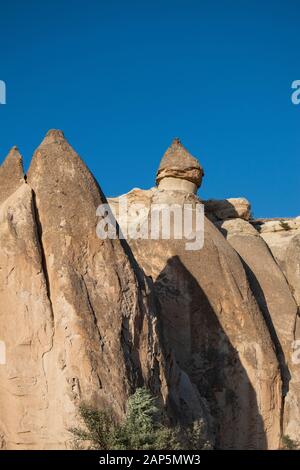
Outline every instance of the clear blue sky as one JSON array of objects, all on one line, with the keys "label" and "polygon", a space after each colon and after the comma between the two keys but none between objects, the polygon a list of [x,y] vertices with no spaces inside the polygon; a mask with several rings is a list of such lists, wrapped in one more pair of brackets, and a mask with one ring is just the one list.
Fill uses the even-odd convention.
[{"label": "clear blue sky", "polygon": [[205,198],[246,197],[252,202],[254,213],[257,217],[293,216],[300,215],[299,193],[300,173],[300,107],[291,103],[291,82],[300,78],[300,0],[252,0],[154,0],[150,1],[78,0],[0,0],[0,79],[7,83],[7,104],[0,106],[0,162],[11,146],[18,145],[28,167],[32,154],[49,128],[60,128],[96,176],[106,195],[122,194],[134,187],[152,187],[160,159],[173,137],[178,136],[189,150],[200,159],[206,173],[200,194]]}]

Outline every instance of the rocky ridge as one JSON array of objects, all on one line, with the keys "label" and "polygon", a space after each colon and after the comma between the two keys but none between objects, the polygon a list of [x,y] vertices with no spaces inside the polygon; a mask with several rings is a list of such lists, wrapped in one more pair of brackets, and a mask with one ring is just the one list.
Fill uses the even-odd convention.
[{"label": "rocky ridge", "polygon": [[[205,173],[198,161],[176,139],[165,154],[157,174],[158,186],[147,190],[136,189],[123,196],[129,204],[142,204],[145,212],[129,214],[129,225],[146,224],[152,204],[175,204],[181,208],[187,202],[194,208],[202,201],[205,209],[204,247],[196,252],[185,250],[185,240],[99,239],[96,234],[96,208],[107,201],[97,182],[60,131],[51,130],[35,152],[26,179],[23,173],[21,155],[14,147],[0,168],[0,340],[6,341],[7,363],[0,366],[0,446],[8,449],[69,448],[71,444],[70,428],[78,423],[78,405],[85,400],[99,407],[110,406],[119,420],[124,415],[127,398],[138,386],[147,385],[165,406],[171,423],[202,420],[207,438],[218,448],[277,449],[284,434],[300,441],[300,377],[294,357],[295,342],[300,338],[299,322],[300,294],[300,229],[299,218],[288,220],[252,220],[250,203],[244,198],[203,201],[195,194]],[[124,221],[117,211],[119,197],[108,201],[121,227]]]}]

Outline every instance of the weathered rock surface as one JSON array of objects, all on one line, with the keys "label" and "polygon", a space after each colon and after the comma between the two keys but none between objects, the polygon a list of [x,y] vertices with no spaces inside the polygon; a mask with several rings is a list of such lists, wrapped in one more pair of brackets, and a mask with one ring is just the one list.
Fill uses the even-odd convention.
[{"label": "weathered rock surface", "polygon": [[[283,394],[285,398],[284,415],[284,426],[283,433],[297,442],[300,438],[300,403],[298,404],[300,385],[299,365],[293,362],[294,341],[300,339],[299,333],[296,328],[298,308],[290,288],[283,273],[274,259],[265,242],[251,224],[241,219],[236,219],[222,222],[221,229],[229,242],[241,257],[253,292],[263,313],[270,330],[280,363],[283,382]],[[295,264],[290,260],[286,264],[289,268],[291,280],[296,287],[297,282],[293,274],[297,272],[297,255],[300,247],[295,244],[295,248],[290,250]]]},{"label": "weathered rock surface", "polygon": [[96,234],[96,208],[107,201],[94,178],[60,131],[51,130],[35,153],[26,179],[23,174],[21,155],[14,147],[0,168],[0,340],[5,342],[7,362],[0,366],[0,449],[63,449],[71,446],[70,427],[78,424],[78,407],[81,402],[89,402],[98,407],[111,407],[117,418],[122,418],[128,396],[138,386],[147,385],[163,402],[172,421],[189,422],[202,419],[207,437],[214,435],[217,448],[277,449],[283,434],[300,441],[300,369],[294,355],[300,338],[299,310],[300,306],[300,219],[283,220],[252,220],[250,203],[244,198],[205,201],[204,247],[200,250],[188,251],[186,239],[141,239],[140,235],[151,230],[150,209],[155,205],[182,208],[186,203],[195,210],[200,201],[195,195],[204,173],[198,161],[176,139],[167,151],[156,174],[158,187],[147,190],[134,189],[119,199],[128,205],[128,213],[118,212],[118,198],[108,200],[123,232],[129,232],[129,244],[124,240],[100,240]]},{"label": "weathered rock surface", "polygon": [[300,233],[294,236],[289,243],[287,248],[285,261],[286,265],[286,273],[288,281],[295,299],[300,310]]},{"label": "weathered rock surface", "polygon": [[[138,262],[144,269],[146,274],[153,278],[156,293],[160,304],[164,335],[173,346],[178,363],[189,375],[209,404],[211,412],[215,419],[217,443],[221,448],[278,448],[280,433],[281,383],[279,368],[268,329],[249,286],[243,266],[237,254],[210,221],[205,219],[205,246],[199,251],[186,251],[185,246],[186,240],[130,240],[129,243]],[[136,190],[128,194],[128,205],[141,203],[150,209],[150,204],[165,203],[182,205],[187,202],[193,204],[199,202],[196,196],[179,191],[162,191],[153,189],[148,191]],[[129,228],[139,222],[142,226],[145,221],[145,212],[139,213],[129,210],[128,218]],[[109,199],[113,211],[117,209],[117,199]],[[124,222],[120,219],[121,229]]]},{"label": "weathered rock surface", "polygon": [[51,429],[53,421],[64,419],[58,408],[56,417],[49,413],[50,406],[47,374],[45,362],[46,357],[52,346],[52,313],[42,266],[41,252],[36,229],[35,216],[31,189],[24,183],[0,208],[0,339],[6,343],[6,366],[0,365],[0,434],[3,448],[33,448],[38,441],[42,449],[49,427],[52,440],[56,429]]},{"label": "weathered rock surface", "polygon": [[269,247],[275,259],[285,274],[287,269],[286,260],[287,249],[294,236],[300,234],[300,218],[298,217],[294,219],[264,220],[253,221],[253,225],[258,231]]},{"label": "weathered rock surface", "polygon": [[83,401],[101,407],[111,406],[117,417],[123,417],[128,396],[138,386],[146,384],[166,405],[170,415],[180,420],[209,419],[206,409],[195,386],[172,358],[172,354],[160,339],[151,284],[145,277],[133,258],[127,245],[118,240],[99,240],[96,234],[96,209],[105,199],[93,177],[60,131],[50,131],[34,155],[28,175],[28,181],[0,206],[0,328],[1,340],[7,344],[7,364],[0,366],[0,431],[2,446],[6,448],[38,449],[65,448],[70,446],[71,436],[67,429],[77,424],[78,405]]},{"label": "weathered rock surface", "polygon": [[[283,426],[283,433],[295,440],[299,440],[300,432],[300,383],[299,350],[300,329],[299,318],[299,245],[300,227],[300,217],[292,219],[265,219],[253,221],[253,224],[267,244],[271,251],[276,261],[286,278],[290,287],[290,290],[298,306],[298,314],[295,318],[293,332],[293,342],[288,354],[289,360],[289,368],[290,374],[289,391],[285,399],[284,407]],[[275,329],[280,337],[281,326],[287,314],[287,309],[283,306],[281,317],[278,321]]]},{"label": "weathered rock surface", "polygon": [[237,218],[241,218],[247,220],[249,220],[251,216],[251,206],[248,200],[244,198],[229,198],[224,200],[212,200],[203,201],[205,208],[205,212],[208,218],[214,222],[219,220],[223,220]]},{"label": "weathered rock surface", "polygon": [[274,325],[276,331],[280,338],[281,345],[286,353],[290,355],[291,347],[290,343],[294,338],[294,328],[297,311],[297,307],[287,282],[282,272],[273,257],[266,243],[252,225],[241,219],[237,219],[222,222],[221,229],[227,239],[240,256],[243,261],[252,289],[266,318],[270,325]]},{"label": "weathered rock surface", "polygon": [[[204,173],[203,169],[196,158],[193,157],[181,143],[179,139],[175,139],[165,153],[160,163],[156,178],[156,182],[160,189],[181,189],[176,186],[180,183],[182,189],[188,192],[196,192],[198,187],[200,187]],[[175,181],[180,179],[180,182]]]},{"label": "weathered rock surface", "polygon": [[289,394],[285,402],[285,434],[290,436],[298,441],[300,437],[299,422],[300,424],[300,356],[299,352],[300,348],[300,233],[292,238],[286,250],[285,264],[286,274],[289,285],[298,307],[298,314],[295,321],[294,328],[294,340],[292,360],[293,365],[291,377],[291,390],[294,392]]},{"label": "weathered rock surface", "polygon": [[10,151],[3,163],[0,167],[0,204],[7,199],[10,195],[14,193],[17,189],[24,181],[24,175],[22,163],[22,158],[17,148],[18,147],[13,147]]}]

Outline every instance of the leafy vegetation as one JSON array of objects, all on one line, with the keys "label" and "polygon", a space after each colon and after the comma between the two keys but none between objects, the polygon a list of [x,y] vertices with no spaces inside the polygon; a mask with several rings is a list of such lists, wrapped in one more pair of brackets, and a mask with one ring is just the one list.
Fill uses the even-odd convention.
[{"label": "leafy vegetation", "polygon": [[289,435],[284,435],[282,438],[282,446],[283,450],[300,450],[300,443],[297,441],[295,441],[288,436]]},{"label": "leafy vegetation", "polygon": [[174,450],[178,449],[199,450],[205,448],[210,449],[211,445],[204,437],[204,424],[200,421],[196,422],[191,426],[186,427],[178,426],[173,428],[166,425],[164,414],[157,405],[157,401],[146,388],[139,388],[128,400],[126,416],[123,423],[118,423],[114,418],[111,410],[105,411],[96,409],[85,404],[80,405],[80,414],[85,428],[73,428],[69,430],[73,435],[75,448],[81,448],[101,450],[149,450],[162,449]]},{"label": "leafy vegetation", "polygon": [[291,229],[290,225],[286,222],[287,221],[282,220],[280,222],[280,226],[286,231],[292,230]]}]

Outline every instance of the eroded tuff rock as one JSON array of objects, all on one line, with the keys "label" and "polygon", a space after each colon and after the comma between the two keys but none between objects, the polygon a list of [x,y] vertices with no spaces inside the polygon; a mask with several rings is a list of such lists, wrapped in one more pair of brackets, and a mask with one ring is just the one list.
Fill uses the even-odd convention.
[{"label": "eroded tuff rock", "polygon": [[291,349],[291,342],[294,338],[294,329],[297,312],[297,307],[294,299],[286,279],[278,265],[274,259],[266,243],[252,225],[241,219],[224,221],[221,225],[221,230],[229,242],[241,257],[253,291],[265,316],[266,320],[270,323],[270,328],[274,325],[276,331],[280,338],[280,343],[285,353],[290,355]]},{"label": "eroded tuff rock", "polygon": [[[300,407],[299,403],[300,377],[299,365],[294,363],[293,357],[294,347],[294,341],[299,340],[300,336],[297,326],[297,318],[298,308],[289,285],[283,273],[273,257],[266,243],[252,225],[242,219],[236,219],[223,222],[221,226],[222,231],[229,242],[241,257],[253,292],[258,302],[270,330],[280,364],[283,383],[284,408],[283,412],[284,420],[283,433],[297,442],[300,438]],[[295,263],[291,259],[286,263],[289,272],[296,273],[298,247],[295,243],[295,249],[291,249],[291,255]],[[291,280],[296,286],[297,282],[293,274],[290,274]]]},{"label": "eroded tuff rock", "polygon": [[[127,232],[134,237],[129,241],[137,261],[154,280],[155,291],[159,302],[164,334],[173,347],[178,362],[191,378],[209,404],[210,410],[215,419],[216,444],[222,448],[278,448],[281,434],[282,384],[279,363],[270,329],[256,300],[250,286],[245,268],[238,254],[209,220],[205,218],[204,247],[196,252],[186,250],[186,240],[143,240],[137,236],[136,225],[143,233],[151,223],[151,208],[157,204],[182,207],[187,203],[196,206],[200,201],[189,189],[173,181],[171,186],[154,188],[148,191],[134,190],[121,198],[127,201],[129,208],[127,215],[118,213],[118,199],[109,199],[110,204],[123,230],[123,223],[128,222]],[[242,218],[250,219],[250,205],[247,200],[242,198],[220,201],[204,201],[206,214],[214,221]],[[277,270],[279,282],[290,303],[290,311],[295,314],[295,305],[282,274]],[[171,151],[166,162],[163,157],[166,173],[174,168]],[[250,236],[256,234],[255,228],[245,222]],[[139,210],[139,204],[144,205],[143,209]]]},{"label": "eroded tuff rock", "polygon": [[[174,348],[176,359],[198,388],[209,404],[211,412],[214,417],[217,445],[222,448],[278,448],[280,435],[281,381],[278,363],[271,338],[264,319],[251,291],[244,268],[237,254],[212,223],[206,218],[205,223],[205,246],[199,251],[186,251],[185,246],[186,240],[129,240],[134,255],[147,274],[153,278],[156,293],[159,302],[164,334]],[[143,226],[150,213],[130,211],[130,205],[141,203],[150,209],[151,204],[195,204],[200,201],[194,195],[180,190],[176,191],[153,189],[147,191],[137,190],[132,191],[126,196],[129,207],[128,220],[129,229],[138,222]],[[118,219],[117,207],[119,202],[117,198],[108,200]],[[119,220],[121,227],[124,221],[121,216]]]},{"label": "eroded tuff rock", "polygon": [[55,393],[49,394],[47,373],[45,360],[52,347],[53,333],[51,304],[49,300],[45,278],[43,274],[41,251],[37,234],[32,192],[28,185],[24,184],[0,206],[0,339],[6,343],[6,366],[0,365],[0,432],[3,448],[33,448],[38,442],[42,449],[46,440],[49,446],[58,441],[55,435],[56,427],[52,426],[54,422],[65,420],[58,408],[54,415],[51,403]]},{"label": "eroded tuff rock", "polygon": [[300,436],[299,424],[300,422],[300,364],[299,358],[300,336],[300,234],[293,237],[287,247],[285,260],[286,274],[289,285],[298,307],[298,314],[295,321],[294,328],[294,339],[295,341],[293,349],[293,366],[291,376],[291,392],[288,396],[285,402],[285,413],[284,417],[285,431],[286,435],[294,436],[294,440],[299,440]]},{"label": "eroded tuff rock", "polygon": [[0,204],[6,200],[10,195],[14,193],[17,189],[24,181],[24,175],[22,162],[22,158],[17,148],[18,147],[13,147],[0,167]]},{"label": "eroded tuff rock", "polygon": [[286,274],[287,269],[286,262],[287,249],[290,243],[295,236],[300,234],[300,217],[293,219],[264,219],[251,221],[269,247],[274,257],[282,270]]},{"label": "eroded tuff rock", "polygon": [[[25,184],[20,155],[14,147],[0,169],[0,340],[7,344],[7,364],[0,366],[0,448],[65,448],[71,446],[68,428],[78,423],[78,404],[84,400],[100,407],[111,407],[116,417],[122,417],[128,395],[138,386],[145,384],[165,403],[171,420],[187,422],[202,418],[208,438],[214,432],[218,448],[278,448],[283,434],[299,440],[300,376],[291,356],[292,342],[300,336],[298,314],[299,306],[299,219],[271,221],[250,221],[250,204],[243,198],[204,202],[207,215],[216,225],[205,219],[204,247],[198,251],[186,251],[186,240],[129,240],[131,250],[124,240],[99,240],[96,234],[96,208],[106,200],[94,178],[60,131],[50,131],[35,153]],[[152,203],[182,206],[187,203],[195,208],[200,201],[194,194],[201,183],[203,169],[177,139],[165,155],[157,175],[158,187],[145,191],[136,189],[123,196],[129,205],[129,218],[117,212],[117,199],[111,199],[110,203],[121,225],[128,219],[129,228],[144,228],[149,221],[149,210]],[[144,205],[143,209],[130,209],[136,203]]]},{"label": "eroded tuff rock", "polygon": [[294,297],[298,306],[300,305],[299,278],[299,258],[300,220],[300,216],[293,219],[267,219],[255,220],[251,222],[256,229],[267,244],[271,251],[276,261],[287,279]]},{"label": "eroded tuff rock", "polygon": [[286,273],[288,281],[295,299],[300,311],[300,233],[293,237],[288,245],[285,258],[286,266]]},{"label": "eroded tuff rock", "polygon": [[203,169],[196,158],[193,157],[181,143],[179,139],[175,138],[172,143],[165,153],[161,161],[156,177],[156,182],[160,190],[161,189],[181,189],[192,193],[196,193],[201,184],[204,173]]},{"label": "eroded tuff rock", "polygon": [[167,346],[161,342],[151,285],[135,262],[127,245],[118,240],[99,240],[96,234],[96,209],[105,199],[93,177],[60,131],[50,131],[34,155],[28,175],[28,184],[24,184],[0,206],[0,233],[1,237],[0,256],[0,312],[1,340],[7,344],[7,364],[0,366],[0,431],[2,446],[8,448],[40,448],[45,449],[69,447],[71,438],[68,429],[78,423],[78,405],[84,401],[100,407],[111,407],[118,418],[123,416],[128,395],[138,386],[145,384],[165,403],[171,417],[186,422],[201,418],[207,423],[209,419],[205,404],[185,372],[179,368]]},{"label": "eroded tuff rock", "polygon": [[222,200],[215,200],[211,199],[203,202],[205,208],[205,212],[207,216],[211,221],[215,222],[221,220],[233,219],[238,218],[249,220],[251,216],[251,206],[248,200],[244,198],[229,198]]},{"label": "eroded tuff rock", "polygon": [[[299,270],[299,248],[300,226],[300,217],[292,219],[264,219],[251,221],[267,244],[271,251],[276,261],[286,278],[290,288],[291,293],[295,299],[298,309],[298,314],[295,318],[293,332],[293,346],[287,355],[290,359],[290,374],[289,391],[285,399],[284,408],[283,425],[285,434],[290,436],[296,440],[299,440],[300,433],[299,429],[300,417],[300,383],[299,350],[300,327],[299,316],[299,287],[300,283]],[[283,306],[281,317],[278,321],[277,328],[279,337],[281,328],[281,324],[285,319],[288,311]]]}]

